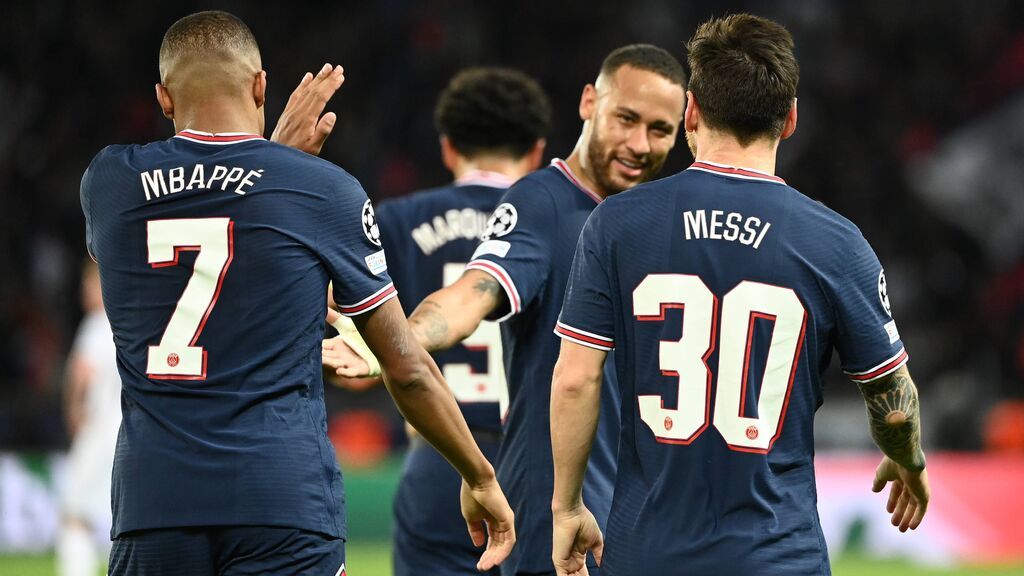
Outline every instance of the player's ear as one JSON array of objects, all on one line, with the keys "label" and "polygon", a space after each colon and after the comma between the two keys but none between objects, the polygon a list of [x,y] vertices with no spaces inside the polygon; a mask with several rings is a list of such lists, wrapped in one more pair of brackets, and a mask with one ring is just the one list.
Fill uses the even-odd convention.
[{"label": "player's ear", "polygon": [[797,103],[797,99],[794,97],[792,106],[786,117],[781,134],[781,139],[787,139],[795,132],[798,118]]},{"label": "player's ear", "polygon": [[174,117],[174,106],[172,98],[170,94],[167,90],[160,82],[155,85],[156,98],[161,108],[163,115],[168,119],[173,121]]},{"label": "player's ear", "polygon": [[454,173],[458,167],[460,154],[445,134],[440,137],[440,143],[441,155],[443,164],[448,171]]},{"label": "player's ear", "polygon": [[531,172],[537,169],[541,166],[544,151],[546,147],[546,139],[540,137],[526,154],[524,158],[526,162],[527,171]]},{"label": "player's ear", "polygon": [[692,91],[686,90],[686,106],[684,112],[684,130],[687,132],[692,132],[696,130],[698,125],[700,113],[699,106]]},{"label": "player's ear", "polygon": [[587,84],[583,90],[579,106],[579,113],[581,120],[587,121],[593,118],[597,100],[597,88],[592,84]]},{"label": "player's ear", "polygon": [[266,71],[261,70],[255,75],[252,87],[254,102],[257,108],[258,109],[263,107],[265,103],[265,96],[267,83],[266,78]]}]

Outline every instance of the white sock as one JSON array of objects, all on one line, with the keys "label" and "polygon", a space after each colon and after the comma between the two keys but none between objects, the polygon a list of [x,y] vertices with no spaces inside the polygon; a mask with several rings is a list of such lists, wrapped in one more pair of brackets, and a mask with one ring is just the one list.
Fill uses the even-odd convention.
[{"label": "white sock", "polygon": [[89,530],[83,525],[76,523],[64,523],[61,528],[57,541],[57,564],[59,576],[96,576],[98,567],[97,547]]}]

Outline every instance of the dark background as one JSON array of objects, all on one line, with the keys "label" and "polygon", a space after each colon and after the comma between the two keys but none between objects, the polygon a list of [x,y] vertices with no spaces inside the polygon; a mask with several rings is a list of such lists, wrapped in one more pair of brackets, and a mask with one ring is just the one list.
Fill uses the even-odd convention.
[{"label": "dark background", "polygon": [[[406,1],[306,3],[290,2],[48,2],[5,4],[0,22],[0,449],[59,449],[67,443],[60,412],[63,361],[79,318],[78,279],[86,248],[77,188],[82,173],[96,151],[111,143],[142,143],[171,136],[174,127],[160,115],[154,97],[159,43],[166,28],[179,17],[205,8],[227,9],[247,22],[259,41],[268,78],[267,135],[301,75],[327,62],[345,65],[347,82],[329,106],[341,119],[321,155],[354,173],[376,201],[449,180],[441,164],[431,113],[438,93],[457,69],[473,65],[516,66],[537,78],[553,99],[554,122],[546,157],[567,157],[579,135],[578,98],[608,52],[624,43],[651,42],[685,59],[684,44],[699,23],[713,15],[745,10],[778,20],[792,31],[801,68],[798,131],[780,150],[778,174],[802,192],[829,205],[859,225],[886,267],[890,297],[922,396],[927,446],[949,449],[982,449],[1001,431],[991,416],[993,408],[1024,397],[1024,191],[1020,166],[1024,146],[1024,3],[1009,1],[825,2],[809,1],[741,2],[660,0],[562,2]],[[819,424],[819,443],[824,447],[863,447],[869,442],[858,393],[833,367]],[[327,399],[332,412],[366,407],[388,411],[380,392],[360,396],[332,390]],[[682,142],[671,154],[664,175],[684,168],[692,159]]]}]

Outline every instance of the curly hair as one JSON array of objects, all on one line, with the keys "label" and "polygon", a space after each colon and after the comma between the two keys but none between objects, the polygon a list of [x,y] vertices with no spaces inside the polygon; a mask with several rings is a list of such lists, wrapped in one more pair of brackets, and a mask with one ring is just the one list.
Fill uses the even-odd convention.
[{"label": "curly hair", "polygon": [[546,136],[551,124],[551,107],[547,96],[537,82],[520,71],[506,68],[484,67],[467,69],[456,75],[441,94],[434,113],[434,124],[439,133],[448,137],[454,148],[467,157],[472,157],[481,153],[497,153],[519,158],[526,154],[538,140]]}]

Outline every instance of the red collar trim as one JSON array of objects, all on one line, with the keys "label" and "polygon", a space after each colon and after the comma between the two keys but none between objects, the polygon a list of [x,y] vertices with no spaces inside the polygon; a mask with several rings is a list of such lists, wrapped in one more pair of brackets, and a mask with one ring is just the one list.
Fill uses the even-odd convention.
[{"label": "red collar trim", "polygon": [[551,166],[554,166],[560,173],[580,190],[586,194],[597,203],[601,203],[603,198],[596,193],[584,186],[573,173],[570,168],[564,160],[557,158],[551,160]]},{"label": "red collar trim", "polygon": [[187,140],[211,144],[227,144],[255,140],[265,140],[262,136],[254,134],[244,133],[220,133],[216,134],[188,129],[181,131],[174,136],[180,138]]},{"label": "red collar trim", "polygon": [[696,170],[708,172],[750,180],[757,180],[781,184],[785,185],[786,183],[782,178],[763,172],[751,169],[731,166],[704,161],[696,161],[687,170]]},{"label": "red collar trim", "polygon": [[466,173],[455,181],[455,186],[475,185],[496,188],[509,188],[515,183],[515,179],[501,173],[497,172],[481,170],[473,170]]}]

